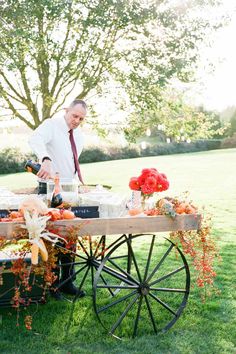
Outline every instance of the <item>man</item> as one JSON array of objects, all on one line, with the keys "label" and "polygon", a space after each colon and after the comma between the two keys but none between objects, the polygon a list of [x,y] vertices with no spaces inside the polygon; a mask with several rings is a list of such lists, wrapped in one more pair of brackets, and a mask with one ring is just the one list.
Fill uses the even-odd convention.
[{"label": "man", "polygon": [[82,150],[84,139],[81,130],[76,128],[84,121],[87,111],[87,107],[85,102],[81,100],[74,100],[66,110],[64,117],[62,116],[45,120],[33,133],[29,141],[31,147],[41,162],[41,168],[37,175],[40,178],[47,180],[57,172],[58,172],[61,178],[72,178],[76,176],[73,152],[72,151],[70,139],[70,131],[73,131],[74,139],[76,145],[78,158]]},{"label": "man", "polygon": [[[78,162],[78,158],[82,150],[84,140],[83,135],[79,127],[84,120],[87,113],[87,104],[82,100],[74,100],[65,111],[65,115],[55,118],[45,120],[33,133],[29,140],[29,144],[41,163],[41,167],[37,175],[43,182],[47,180],[58,172],[61,178],[73,178],[78,177],[83,184],[83,181]],[[64,254],[60,254],[59,257],[61,264],[66,263],[68,264],[61,267],[61,275],[59,268],[55,271],[59,278],[53,286],[58,287],[59,283],[64,281],[73,274],[75,268],[67,263],[73,262],[73,258]],[[60,289],[60,291],[73,295],[77,295],[77,297],[81,297],[85,295],[85,293],[74,286],[72,280],[68,280]],[[60,300],[61,296],[60,292],[52,292],[52,294],[56,299]],[[60,274],[62,279],[59,280]]]}]

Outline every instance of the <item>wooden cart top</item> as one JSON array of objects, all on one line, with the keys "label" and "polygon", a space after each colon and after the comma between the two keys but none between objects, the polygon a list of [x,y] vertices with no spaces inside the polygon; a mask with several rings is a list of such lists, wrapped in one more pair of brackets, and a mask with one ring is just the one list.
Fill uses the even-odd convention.
[{"label": "wooden cart top", "polygon": [[[155,232],[153,233],[162,232],[196,230],[200,228],[201,219],[201,215],[189,214],[181,214],[183,215],[178,215],[174,218],[167,216],[145,216],[135,217],[105,218],[81,219],[77,218],[72,220],[63,220],[52,222],[56,227],[59,226],[67,227],[74,226],[79,227],[79,235],[89,235],[93,236],[98,235],[129,234]],[[0,236],[11,239],[15,230],[19,227],[21,223],[13,222],[0,222]]]}]

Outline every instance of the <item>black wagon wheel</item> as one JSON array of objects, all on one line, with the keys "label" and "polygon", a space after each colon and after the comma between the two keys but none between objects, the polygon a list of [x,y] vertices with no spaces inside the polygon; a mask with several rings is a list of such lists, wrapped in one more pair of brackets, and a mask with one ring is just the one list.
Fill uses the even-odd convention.
[{"label": "black wagon wheel", "polygon": [[[99,237],[93,237],[89,236],[83,237],[79,237],[77,241],[76,248],[67,250],[61,245],[56,245],[61,252],[60,258],[61,260],[58,264],[58,268],[61,268],[61,273],[63,273],[62,268],[68,267],[69,269],[68,275],[65,279],[61,281],[57,288],[59,291],[67,283],[72,280],[79,290],[83,288],[87,280],[93,285],[94,281],[94,274],[100,265],[104,257],[105,253],[109,251],[115,244],[119,242],[127,236],[123,234],[114,241],[114,240],[108,244],[107,241],[107,236],[103,235]],[[114,296],[118,291],[112,291],[112,289],[106,288],[110,295]],[[102,275],[101,279],[104,284],[106,284],[106,277]],[[118,258],[123,258],[124,256],[127,260],[127,250],[125,256],[119,255]],[[73,302],[77,299],[77,296],[74,296]],[[129,269],[129,263],[126,268]]]},{"label": "black wagon wheel", "polygon": [[[153,234],[139,234],[126,238],[114,246],[112,250],[105,256],[101,263],[95,276],[93,288],[94,296],[93,298],[95,311],[98,318],[101,323],[111,335],[116,337],[131,336],[135,336],[139,333],[159,333],[170,329],[180,316],[187,303],[190,286],[190,274],[187,262],[182,252],[174,243],[169,240]],[[118,252],[125,244],[129,251],[132,262],[132,266],[129,273],[122,267],[122,263],[113,258],[113,254]],[[114,291],[119,290],[115,298],[106,296],[108,287]],[[106,276],[106,284],[101,280]]]}]

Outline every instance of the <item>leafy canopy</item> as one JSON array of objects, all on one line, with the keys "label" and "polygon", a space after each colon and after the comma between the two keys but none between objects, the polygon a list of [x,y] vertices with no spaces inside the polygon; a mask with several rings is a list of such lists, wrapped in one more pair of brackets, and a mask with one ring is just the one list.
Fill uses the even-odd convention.
[{"label": "leafy canopy", "polygon": [[[0,6],[0,96],[1,106],[14,116],[20,119],[33,130],[44,120],[49,118],[62,109],[69,98],[87,98],[89,94],[103,94],[105,85],[109,83],[117,84],[122,87],[128,96],[130,105],[135,109],[148,103],[148,96],[153,95],[151,91],[154,87],[154,95],[168,84],[170,78],[176,76],[185,81],[189,79],[198,56],[198,45],[212,28],[207,19],[197,14],[206,6],[212,5],[213,1],[188,0],[184,1],[156,0],[151,1],[119,0],[6,0]],[[161,92],[157,99],[162,101]]]}]

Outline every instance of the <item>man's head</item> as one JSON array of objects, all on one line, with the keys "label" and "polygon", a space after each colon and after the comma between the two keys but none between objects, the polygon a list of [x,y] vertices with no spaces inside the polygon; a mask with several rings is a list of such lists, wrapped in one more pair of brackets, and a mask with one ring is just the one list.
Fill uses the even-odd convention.
[{"label": "man's head", "polygon": [[86,103],[82,100],[78,100],[80,99],[73,101],[67,109],[66,107],[65,119],[69,129],[76,129],[84,120],[87,113],[87,107]]}]

